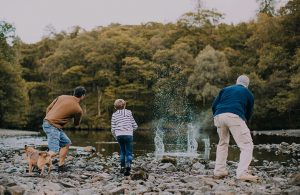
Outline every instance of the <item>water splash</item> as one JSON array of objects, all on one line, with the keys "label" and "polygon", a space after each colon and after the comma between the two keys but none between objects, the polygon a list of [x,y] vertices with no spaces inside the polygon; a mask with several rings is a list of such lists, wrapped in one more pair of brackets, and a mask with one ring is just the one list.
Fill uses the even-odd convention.
[{"label": "water splash", "polygon": [[210,143],[210,139],[208,138],[202,138],[202,140],[204,143],[204,153],[202,157],[204,159],[209,159],[210,155],[210,148],[211,150]]},{"label": "water splash", "polygon": [[[178,73],[169,75],[158,75],[163,77],[156,83],[155,89],[155,100],[154,113],[156,120],[154,122],[155,136],[154,140],[155,144],[155,154],[157,157],[162,155],[181,156],[198,156],[198,141],[199,136],[200,126],[196,123],[192,123],[196,121],[191,104],[188,97],[184,95],[186,83],[185,77],[178,77]],[[205,146],[210,144],[206,139]],[[209,156],[208,154],[203,156]]]},{"label": "water splash", "polygon": [[198,142],[197,144],[196,137],[196,129],[194,125],[190,123],[189,125],[188,123],[187,139],[188,143],[187,141],[187,153],[193,154],[197,154]]},{"label": "water splash", "polygon": [[[156,128],[154,141],[155,145],[155,155],[158,159],[164,156],[187,157],[199,157],[205,159],[209,159],[210,153],[210,141],[209,137],[204,137],[207,135],[199,133],[199,130],[196,125],[191,123],[186,124],[186,129],[185,133],[176,129],[173,131],[164,132],[164,130],[160,127]],[[200,144],[204,145],[204,152],[198,152],[198,141],[203,142]],[[169,135],[172,138],[179,139],[179,141],[172,139],[173,144],[170,143],[170,139],[166,139]],[[181,144],[182,140],[185,140],[185,144]],[[171,144],[174,147],[170,147]],[[175,133],[176,135],[171,136]],[[180,143],[179,145],[178,147],[178,143]],[[166,148],[165,146],[169,146]]]},{"label": "water splash", "polygon": [[163,141],[163,135],[164,135],[162,130],[159,128],[156,129],[155,139],[154,137],[155,149],[155,154],[156,156],[160,156],[160,155],[164,154],[165,150],[164,144]]}]

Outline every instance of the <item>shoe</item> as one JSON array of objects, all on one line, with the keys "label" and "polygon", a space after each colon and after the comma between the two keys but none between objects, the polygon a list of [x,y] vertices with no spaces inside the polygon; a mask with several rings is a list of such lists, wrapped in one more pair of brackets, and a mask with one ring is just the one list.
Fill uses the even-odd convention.
[{"label": "shoe", "polygon": [[53,159],[52,161],[52,165],[54,165],[58,164],[59,160],[57,159]]},{"label": "shoe", "polygon": [[67,172],[68,170],[67,166],[63,164],[64,165],[58,166],[58,172]]},{"label": "shoe", "polygon": [[259,178],[258,176],[254,176],[249,174],[245,174],[243,175],[238,178],[238,179],[242,181],[243,181],[258,182]]},{"label": "shoe", "polygon": [[124,176],[129,176],[130,174],[131,168],[130,167],[126,167],[126,171],[124,172]]},{"label": "shoe", "polygon": [[218,174],[214,174],[213,178],[216,179],[222,179],[229,175],[228,171],[223,171],[225,172],[222,172]]},{"label": "shoe", "polygon": [[120,173],[124,173],[125,171],[125,167],[121,167],[120,172]]}]

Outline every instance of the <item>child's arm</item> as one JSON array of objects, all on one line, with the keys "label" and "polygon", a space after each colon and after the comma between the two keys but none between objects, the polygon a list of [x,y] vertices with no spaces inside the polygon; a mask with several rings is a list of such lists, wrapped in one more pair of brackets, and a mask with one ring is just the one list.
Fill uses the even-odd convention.
[{"label": "child's arm", "polygon": [[111,131],[113,136],[117,141],[117,138],[115,132],[116,124],[114,116],[112,116],[111,123]]},{"label": "child's arm", "polygon": [[134,130],[135,130],[139,127],[138,126],[132,115],[132,114],[131,112],[130,118],[133,129]]}]

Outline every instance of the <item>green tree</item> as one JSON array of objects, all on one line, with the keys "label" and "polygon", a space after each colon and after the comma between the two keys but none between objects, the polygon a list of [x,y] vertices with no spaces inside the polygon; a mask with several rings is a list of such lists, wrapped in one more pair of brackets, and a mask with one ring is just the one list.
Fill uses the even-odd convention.
[{"label": "green tree", "polygon": [[269,14],[267,15],[273,16],[275,14],[275,10],[276,0],[257,0],[257,1],[259,4],[259,12],[262,13]]},{"label": "green tree", "polygon": [[281,17],[280,18],[280,23],[282,27],[282,31],[283,33],[280,37],[282,41],[281,43],[283,47],[284,47],[292,54],[290,55],[294,55],[296,51],[300,46],[300,0],[289,0],[285,6],[281,8],[279,12]]},{"label": "green tree", "polygon": [[25,81],[21,77],[21,72],[17,68],[17,67],[4,60],[0,59],[0,122],[0,127],[24,128],[27,122],[28,104],[28,98],[26,86]]},{"label": "green tree", "polygon": [[21,69],[17,62],[16,57],[15,51],[12,45],[15,39],[14,34],[14,27],[10,24],[0,20],[0,127],[25,127],[27,122],[28,102],[28,98],[26,86],[25,82],[21,76]]},{"label": "green tree", "polygon": [[203,106],[212,101],[213,97],[215,97],[220,89],[226,84],[230,74],[230,69],[228,65],[228,62],[224,53],[216,50],[208,45],[199,54],[196,59],[196,64],[193,72],[188,79],[188,82],[186,88],[186,94],[194,96],[197,101],[201,101],[203,104]]}]

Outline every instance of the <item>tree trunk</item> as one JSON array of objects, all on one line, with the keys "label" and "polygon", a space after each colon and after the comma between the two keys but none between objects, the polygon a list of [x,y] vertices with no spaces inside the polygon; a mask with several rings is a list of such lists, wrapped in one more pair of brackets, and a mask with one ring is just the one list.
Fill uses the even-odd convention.
[{"label": "tree trunk", "polygon": [[98,112],[98,116],[100,119],[101,115],[101,105],[102,93],[99,87],[97,86],[98,101],[97,104]]}]

